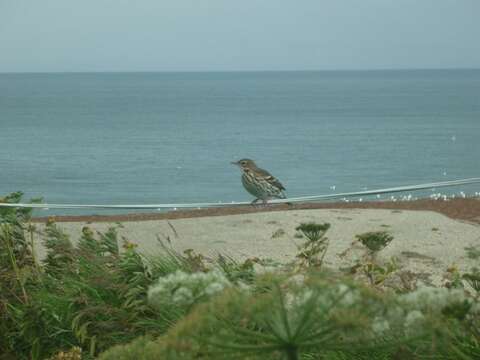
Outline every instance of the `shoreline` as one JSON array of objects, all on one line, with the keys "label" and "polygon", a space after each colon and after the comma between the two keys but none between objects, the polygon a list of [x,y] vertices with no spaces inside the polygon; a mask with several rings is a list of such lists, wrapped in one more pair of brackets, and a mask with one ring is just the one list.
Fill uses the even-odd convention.
[{"label": "shoreline", "polygon": [[282,211],[301,210],[324,209],[379,209],[398,210],[421,211],[431,211],[442,214],[452,219],[465,221],[480,224],[480,199],[476,198],[458,198],[456,199],[450,199],[446,201],[426,199],[411,201],[400,201],[395,202],[389,201],[355,202],[339,202],[309,203],[288,205],[284,204],[276,205],[269,205],[265,207],[242,206],[171,211],[159,213],[136,213],[109,215],[60,215],[37,217],[32,218],[32,222],[37,223],[44,223],[51,219],[57,222],[121,222],[163,220],[185,219],[233,215],[271,212]]}]

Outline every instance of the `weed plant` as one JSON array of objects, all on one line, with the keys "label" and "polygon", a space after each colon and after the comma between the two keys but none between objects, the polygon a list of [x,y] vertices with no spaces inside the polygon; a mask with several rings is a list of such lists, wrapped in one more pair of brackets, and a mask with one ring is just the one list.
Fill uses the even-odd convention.
[{"label": "weed plant", "polygon": [[393,236],[391,236],[388,232],[382,231],[377,232],[369,232],[362,234],[356,236],[359,241],[372,253],[376,253],[384,248],[393,240]]},{"label": "weed plant", "polygon": [[312,223],[302,223],[295,229],[306,238],[306,242],[298,247],[299,252],[297,257],[300,261],[300,265],[304,267],[314,267],[318,269],[322,267],[324,258],[328,247],[328,238],[324,237],[331,225],[327,223],[322,224]]}]

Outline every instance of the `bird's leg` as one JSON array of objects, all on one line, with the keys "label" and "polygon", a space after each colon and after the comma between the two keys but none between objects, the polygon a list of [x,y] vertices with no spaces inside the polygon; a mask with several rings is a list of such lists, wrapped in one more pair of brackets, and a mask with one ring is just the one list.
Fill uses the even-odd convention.
[{"label": "bird's leg", "polygon": [[255,206],[260,199],[259,198],[255,198],[257,199],[254,199],[251,203],[252,206]]},{"label": "bird's leg", "polygon": [[262,204],[263,206],[267,206],[268,202],[267,204],[267,199],[262,199]]}]

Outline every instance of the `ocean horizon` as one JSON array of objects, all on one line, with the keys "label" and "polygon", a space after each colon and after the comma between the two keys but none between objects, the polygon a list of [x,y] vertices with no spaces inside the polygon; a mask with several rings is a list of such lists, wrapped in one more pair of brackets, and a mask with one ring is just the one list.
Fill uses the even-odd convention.
[{"label": "ocean horizon", "polygon": [[[0,138],[2,145],[0,156],[0,195],[23,190],[27,198],[40,196],[48,203],[109,204],[248,201],[253,198],[242,189],[239,170],[229,163],[244,157],[251,158],[281,180],[291,197],[344,192],[480,176],[479,142],[480,126],[480,70],[471,69],[416,70],[359,70],[210,72],[0,73]],[[469,196],[480,190],[478,185],[440,191],[452,195],[464,192]],[[432,192],[425,191],[414,196],[428,197]],[[73,213],[59,209],[56,213]]]},{"label": "ocean horizon", "polygon": [[239,69],[199,70],[140,70],[102,70],[50,71],[0,71],[0,75],[39,74],[125,74],[179,74],[202,73],[289,73],[293,73],[312,72],[316,73],[329,72],[341,73],[339,72],[411,72],[415,71],[426,72],[451,71],[480,71],[480,67],[417,67],[408,68],[354,68],[330,69],[326,68],[322,69]]}]

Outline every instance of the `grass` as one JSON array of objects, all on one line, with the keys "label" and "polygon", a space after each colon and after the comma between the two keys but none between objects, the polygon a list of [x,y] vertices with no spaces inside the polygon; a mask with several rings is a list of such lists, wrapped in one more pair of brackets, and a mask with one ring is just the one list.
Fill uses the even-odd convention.
[{"label": "grass", "polygon": [[[0,239],[2,246],[0,253],[1,280],[0,309],[2,336],[0,340],[0,359],[21,358],[42,359],[51,355],[58,350],[66,350],[76,347],[83,348],[83,358],[92,357],[115,344],[131,340],[146,333],[157,335],[163,333],[169,325],[165,314],[152,309],[147,300],[147,290],[158,278],[179,270],[194,272],[204,270],[203,258],[191,252],[181,255],[165,247],[164,255],[149,259],[138,253],[135,244],[125,241],[121,247],[114,227],[103,233],[96,233],[84,226],[79,243],[74,247],[68,237],[53,222],[49,222],[43,234],[47,255],[41,264],[36,263],[28,228],[30,213],[24,210],[2,209],[0,231]],[[20,201],[20,193],[5,199],[10,202]]]},{"label": "grass", "polygon": [[[40,261],[35,258],[32,238],[36,230],[31,224],[29,210],[0,208],[0,359],[152,359],[404,359],[475,359],[480,357],[480,315],[479,304],[480,278],[476,269],[467,274],[458,274],[453,288],[429,288],[400,294],[377,287],[394,271],[395,264],[378,265],[372,261],[365,263],[363,268],[370,276],[371,282],[359,283],[347,274],[329,272],[322,261],[328,248],[327,231],[331,225],[311,223],[298,225],[296,238],[304,239],[294,263],[272,267],[265,260],[254,258],[242,262],[220,255],[212,261],[190,249],[180,254],[170,247],[169,240],[159,240],[160,254],[147,257],[138,252],[135,244],[118,238],[116,226],[102,234],[84,226],[78,243],[74,245],[54,222],[50,220],[41,235],[48,255]],[[385,232],[358,236],[372,257],[394,239]],[[3,201],[15,203],[21,201],[21,192],[4,197]]]}]

